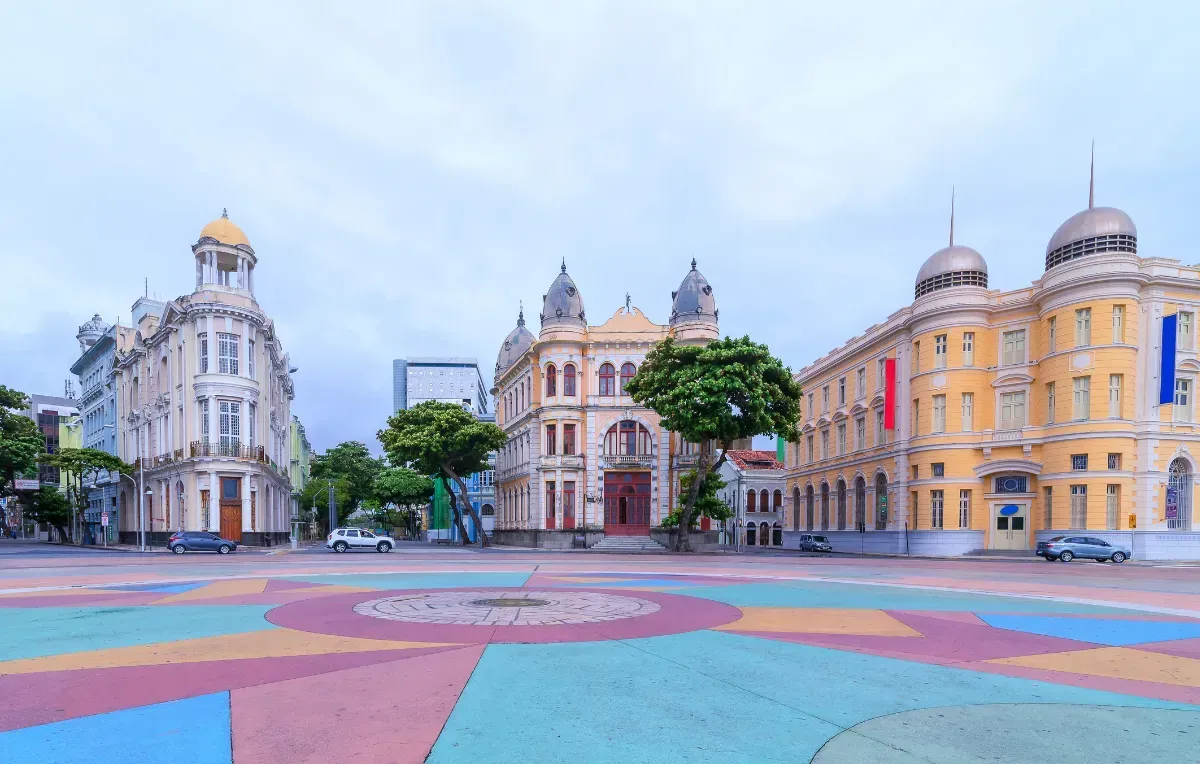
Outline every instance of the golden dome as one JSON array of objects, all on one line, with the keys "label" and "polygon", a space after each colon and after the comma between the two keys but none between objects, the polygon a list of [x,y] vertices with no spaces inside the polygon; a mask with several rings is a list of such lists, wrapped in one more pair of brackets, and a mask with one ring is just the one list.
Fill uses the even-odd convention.
[{"label": "golden dome", "polygon": [[221,243],[231,245],[244,245],[249,246],[249,242],[242,229],[228,219],[227,211],[223,209],[222,216],[204,226],[200,234],[200,238],[209,237],[214,239]]}]

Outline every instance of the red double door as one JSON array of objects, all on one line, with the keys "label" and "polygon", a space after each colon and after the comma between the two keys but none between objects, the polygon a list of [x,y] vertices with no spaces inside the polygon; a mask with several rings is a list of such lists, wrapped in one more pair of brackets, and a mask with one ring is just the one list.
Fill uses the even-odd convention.
[{"label": "red double door", "polygon": [[648,536],[650,528],[651,486],[651,476],[649,472],[604,472],[604,530],[606,535],[615,536]]}]

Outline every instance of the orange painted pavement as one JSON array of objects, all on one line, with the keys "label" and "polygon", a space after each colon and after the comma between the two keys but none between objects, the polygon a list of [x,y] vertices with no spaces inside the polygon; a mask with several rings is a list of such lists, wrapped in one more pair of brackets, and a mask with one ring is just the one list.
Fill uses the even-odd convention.
[{"label": "orange painted pavement", "polygon": [[740,631],[906,637],[919,637],[923,635],[880,610],[862,609],[753,607],[742,607],[742,616],[739,620],[715,628],[719,630]]},{"label": "orange painted pavement", "polygon": [[170,595],[155,601],[155,605],[175,604],[182,602],[248,594],[259,594],[265,590],[268,581],[265,577],[257,579],[234,579],[219,581],[186,591]]},{"label": "orange painted pavement", "polygon": [[1200,660],[1196,659],[1121,647],[1104,647],[1093,649],[991,660],[987,663],[1002,664],[1112,678],[1152,682],[1189,687],[1200,687]]}]

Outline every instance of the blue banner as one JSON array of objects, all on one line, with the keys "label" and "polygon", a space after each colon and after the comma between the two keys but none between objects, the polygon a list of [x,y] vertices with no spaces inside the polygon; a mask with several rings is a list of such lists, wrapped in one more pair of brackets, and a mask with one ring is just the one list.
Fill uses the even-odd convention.
[{"label": "blue banner", "polygon": [[1177,328],[1177,313],[1162,318],[1161,358],[1160,363],[1160,383],[1159,404],[1171,404],[1174,400]]}]

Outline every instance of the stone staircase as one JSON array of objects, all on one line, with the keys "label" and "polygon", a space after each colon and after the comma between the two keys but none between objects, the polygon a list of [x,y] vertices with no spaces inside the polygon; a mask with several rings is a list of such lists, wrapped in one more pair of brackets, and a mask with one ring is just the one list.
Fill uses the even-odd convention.
[{"label": "stone staircase", "polygon": [[597,551],[634,553],[653,552],[662,552],[667,550],[664,546],[648,537],[630,536],[606,536],[589,549]]}]

